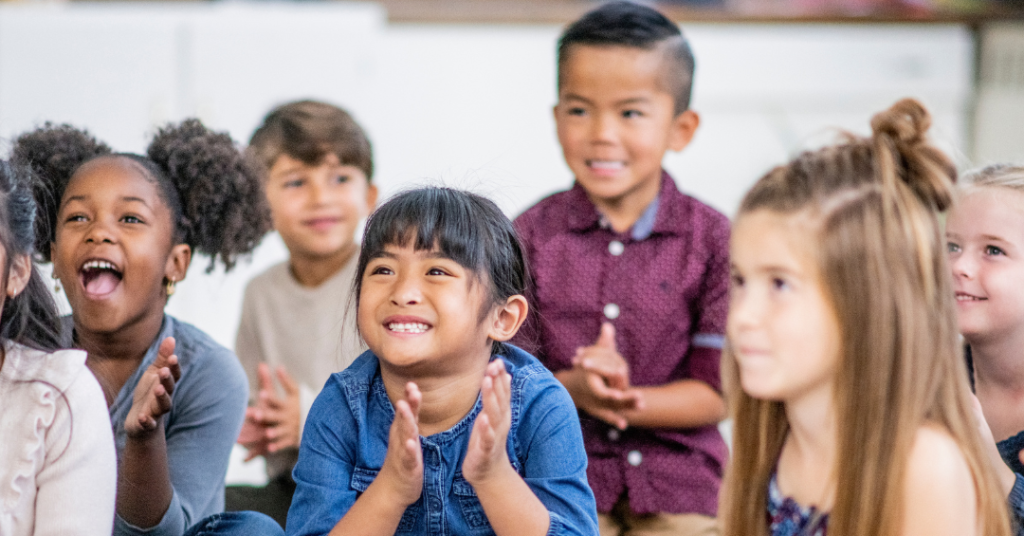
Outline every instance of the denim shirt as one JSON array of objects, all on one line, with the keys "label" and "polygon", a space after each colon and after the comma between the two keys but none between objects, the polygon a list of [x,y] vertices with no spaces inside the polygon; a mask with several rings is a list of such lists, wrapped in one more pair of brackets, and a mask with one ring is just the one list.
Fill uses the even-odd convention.
[{"label": "denim shirt", "polygon": [[[288,516],[287,535],[324,535],[331,530],[369,486],[384,463],[390,428],[395,414],[381,378],[378,358],[368,350],[343,372],[333,374],[313,404],[305,425],[297,464],[293,473],[297,486]],[[510,462],[550,513],[549,535],[597,535],[596,503],[586,477],[587,459],[576,409],[566,390],[536,358],[508,344],[506,355],[501,355],[512,378],[511,401],[511,426],[506,443]],[[420,438],[424,468],[423,492],[418,500],[406,509],[396,534],[467,535],[486,535],[494,533],[471,484],[463,476],[461,470],[473,425],[482,405],[479,397],[470,413],[447,431]]]}]

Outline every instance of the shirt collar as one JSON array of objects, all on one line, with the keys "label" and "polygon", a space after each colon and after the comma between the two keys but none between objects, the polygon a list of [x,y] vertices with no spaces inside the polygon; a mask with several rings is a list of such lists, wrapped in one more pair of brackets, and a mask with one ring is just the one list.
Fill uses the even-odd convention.
[{"label": "shirt collar", "polygon": [[[678,234],[685,231],[685,221],[680,212],[684,196],[679,190],[673,178],[666,171],[662,170],[661,186],[658,194],[631,229],[630,234],[634,240],[642,240],[655,233]],[[581,232],[601,227],[602,216],[577,180],[567,195],[568,226],[570,230]]]}]

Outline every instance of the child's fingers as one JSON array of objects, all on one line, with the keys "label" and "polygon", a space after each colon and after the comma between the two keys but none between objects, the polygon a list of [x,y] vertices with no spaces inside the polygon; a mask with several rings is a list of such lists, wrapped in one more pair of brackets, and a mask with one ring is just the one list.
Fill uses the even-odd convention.
[{"label": "child's fingers", "polygon": [[176,381],[170,368],[166,368],[159,369],[158,374],[159,382],[167,393],[169,395],[173,395],[176,385],[175,381]]},{"label": "child's fingers", "polygon": [[620,430],[625,430],[628,425],[628,421],[621,415],[609,409],[599,409],[588,411],[592,416]]},{"label": "child's fingers", "polygon": [[170,371],[175,383],[180,380],[182,371],[180,365],[179,361],[178,356],[174,355],[170,355],[167,360],[167,367]]},{"label": "child's fingers", "polygon": [[286,404],[286,400],[278,396],[274,390],[261,390],[259,393],[259,400],[262,407],[266,409],[280,409]]},{"label": "child's fingers", "polygon": [[169,412],[172,408],[172,403],[171,394],[166,388],[162,382],[154,386],[153,391],[153,405],[151,406],[152,416],[156,418]]},{"label": "child's fingers", "polygon": [[587,372],[586,375],[586,384],[593,396],[604,401],[620,401],[628,397],[624,390],[610,388],[602,375]]},{"label": "child's fingers", "polygon": [[283,366],[279,366],[276,371],[279,380],[283,388],[288,395],[297,395],[299,392],[299,388],[298,384],[286,370]]},{"label": "child's fingers", "polygon": [[269,366],[265,363],[258,363],[257,373],[261,395],[265,392],[272,394],[275,393],[275,389],[271,372]]}]

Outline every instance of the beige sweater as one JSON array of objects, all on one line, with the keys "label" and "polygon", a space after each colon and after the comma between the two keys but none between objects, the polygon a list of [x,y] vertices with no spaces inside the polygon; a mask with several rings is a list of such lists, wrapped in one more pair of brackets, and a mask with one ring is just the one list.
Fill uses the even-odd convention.
[{"label": "beige sweater", "polygon": [[[257,369],[258,363],[267,363],[273,370],[282,365],[300,385],[301,415],[303,425],[310,407],[330,375],[347,367],[366,348],[357,332],[354,299],[350,299],[358,258],[357,254],[336,274],[316,288],[303,287],[292,276],[287,261],[270,268],[250,281],[246,288],[235,350],[249,378],[250,402],[255,401],[259,388]],[[297,459],[297,449],[290,449],[267,456],[267,476],[274,478],[291,471]]]},{"label": "beige sweater", "polygon": [[86,355],[84,351],[68,350],[46,353],[8,342],[4,362],[0,372],[0,536],[93,535],[110,536],[113,527],[116,479],[116,457],[112,429],[104,395],[97,381],[85,365]]}]

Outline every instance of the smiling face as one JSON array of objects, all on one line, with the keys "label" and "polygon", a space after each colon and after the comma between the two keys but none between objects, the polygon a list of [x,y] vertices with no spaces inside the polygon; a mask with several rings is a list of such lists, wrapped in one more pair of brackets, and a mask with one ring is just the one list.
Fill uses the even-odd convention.
[{"label": "smiling face", "polygon": [[178,281],[184,278],[192,252],[186,244],[173,245],[172,213],[159,194],[157,185],[146,178],[143,167],[127,158],[103,157],[83,165],[71,179],[64,193],[57,216],[55,238],[52,246],[54,269],[64,288],[73,311],[76,329],[100,333],[113,333],[140,321],[161,319],[167,297],[164,284],[167,279]]},{"label": "smiling face", "polygon": [[275,228],[280,234],[291,255],[314,261],[340,256],[347,259],[356,247],[355,236],[356,228],[375,205],[377,193],[376,187],[370,184],[364,172],[355,166],[341,164],[337,156],[330,152],[317,166],[310,166],[285,154],[279,156],[270,170],[266,190]]},{"label": "smiling face", "polygon": [[964,192],[950,213],[946,224],[949,258],[953,273],[959,328],[968,342],[975,343],[1004,337],[1024,327],[1024,193],[1007,188],[989,187],[971,187]]},{"label": "smiling face", "polygon": [[689,110],[675,115],[675,98],[663,87],[664,53],[660,48],[649,50],[618,46],[574,45],[561,65],[559,99],[554,111],[559,140],[567,164],[597,206],[636,202],[645,205],[655,198],[660,187],[661,163],[666,150],[682,150],[689,142],[699,122],[695,113]]},{"label": "smiling face", "polygon": [[753,398],[791,402],[811,395],[817,400],[830,399],[840,359],[840,333],[838,320],[824,292],[817,269],[805,245],[813,238],[802,218],[764,210],[756,210],[741,216],[734,227],[731,244],[732,286],[727,328],[729,344],[738,366],[742,388]]},{"label": "smiling face", "polygon": [[456,262],[433,251],[388,245],[380,257],[370,259],[363,274],[358,309],[359,329],[369,348],[380,358],[382,366],[403,372],[407,375],[457,375],[469,370],[483,370],[489,359],[492,339],[505,340],[515,332],[504,334],[495,325],[497,307],[490,307],[482,319],[479,311],[486,309],[490,298],[486,284],[480,281],[477,275]]}]

